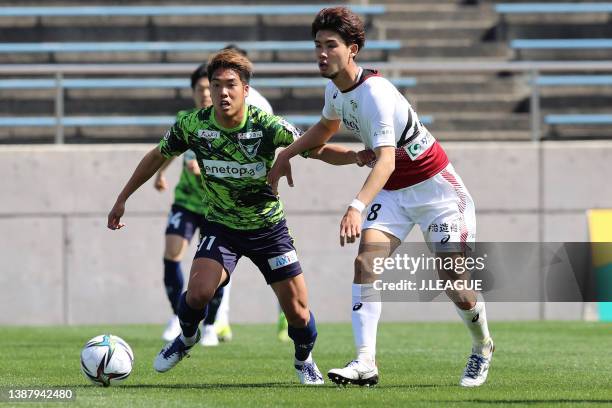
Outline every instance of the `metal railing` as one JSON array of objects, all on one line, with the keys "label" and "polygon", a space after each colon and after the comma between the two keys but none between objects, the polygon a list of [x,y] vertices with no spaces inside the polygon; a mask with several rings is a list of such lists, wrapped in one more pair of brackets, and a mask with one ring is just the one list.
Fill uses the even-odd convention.
[{"label": "metal railing", "polygon": [[[532,141],[541,140],[541,127],[543,122],[540,104],[540,88],[537,83],[540,75],[548,73],[604,72],[612,73],[612,61],[539,61],[501,62],[477,61],[455,62],[375,62],[363,64],[378,69],[390,78],[398,78],[404,75],[443,73],[494,73],[505,72],[520,73],[527,76],[527,84],[530,88],[530,116]],[[22,76],[39,75],[54,76],[56,82],[55,103],[56,143],[63,143],[64,89],[62,84],[66,75],[104,74],[110,75],[126,74],[152,75],[173,74],[189,75],[194,68],[194,64],[93,64],[89,65],[69,64],[13,64],[9,65],[0,65],[0,75]],[[280,75],[305,74],[318,75],[318,70],[315,64],[307,63],[262,63],[255,66],[257,74],[276,74]]]}]

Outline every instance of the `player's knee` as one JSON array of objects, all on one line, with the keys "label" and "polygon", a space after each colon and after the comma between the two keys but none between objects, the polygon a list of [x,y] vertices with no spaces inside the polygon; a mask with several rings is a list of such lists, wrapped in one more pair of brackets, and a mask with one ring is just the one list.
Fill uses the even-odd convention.
[{"label": "player's knee", "polygon": [[182,257],[184,245],[183,240],[179,237],[170,236],[166,236],[166,241],[165,245],[164,258],[170,260],[176,261],[180,261]]},{"label": "player's knee", "polygon": [[370,257],[365,254],[359,254],[355,259],[354,264],[355,276],[356,282],[361,283],[366,283],[374,280],[372,265]]},{"label": "player's knee", "polygon": [[181,247],[172,245],[167,245],[164,254],[164,258],[168,260],[176,261],[180,261],[181,260],[182,250],[181,252]]},{"label": "player's knee", "polygon": [[206,288],[189,289],[186,294],[186,301],[189,306],[195,309],[203,309],[210,301],[214,295],[214,290],[210,290]]}]

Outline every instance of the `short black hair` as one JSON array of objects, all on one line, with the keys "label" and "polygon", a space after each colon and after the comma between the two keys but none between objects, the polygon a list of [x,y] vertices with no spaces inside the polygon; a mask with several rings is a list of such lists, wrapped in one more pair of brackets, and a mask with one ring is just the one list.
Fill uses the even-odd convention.
[{"label": "short black hair", "polygon": [[325,30],[332,31],[340,35],[346,45],[357,44],[359,53],[364,46],[365,42],[365,30],[363,21],[347,7],[333,7],[323,9],[318,13],[313,22],[311,28],[311,34],[314,39],[318,31]]},{"label": "short black hair", "polygon": [[233,50],[237,52],[246,57],[248,56],[248,55],[247,51],[237,46],[236,44],[230,43],[223,48],[223,50]]},{"label": "short black hair", "polygon": [[214,72],[221,68],[234,70],[239,76],[243,84],[249,84],[253,70],[252,65],[248,58],[237,51],[232,49],[224,49],[211,57],[208,63],[207,72],[208,70],[208,80],[212,83]]},{"label": "short black hair", "polygon": [[195,69],[191,75],[191,86],[192,90],[195,90],[195,87],[197,83],[200,79],[206,77],[207,79],[207,65],[208,64],[204,63],[202,64]]}]

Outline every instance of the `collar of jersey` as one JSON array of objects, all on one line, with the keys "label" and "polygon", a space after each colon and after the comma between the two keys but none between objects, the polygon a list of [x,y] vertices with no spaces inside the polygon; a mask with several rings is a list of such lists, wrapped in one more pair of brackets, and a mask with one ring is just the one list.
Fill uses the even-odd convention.
[{"label": "collar of jersey", "polygon": [[364,70],[361,66],[357,67],[359,68],[357,78],[358,78],[355,84],[351,85],[350,87],[345,90],[341,90],[342,93],[347,93],[353,90],[359,86],[364,80],[363,76],[364,74]]},{"label": "collar of jersey", "polygon": [[213,105],[211,113],[212,119],[212,123],[219,129],[226,132],[230,133],[239,130],[245,126],[247,120],[248,114],[248,110],[249,108],[247,104],[245,104],[244,115],[242,120],[240,124],[237,126],[233,128],[229,129],[224,127],[217,122],[216,119],[214,106]]}]

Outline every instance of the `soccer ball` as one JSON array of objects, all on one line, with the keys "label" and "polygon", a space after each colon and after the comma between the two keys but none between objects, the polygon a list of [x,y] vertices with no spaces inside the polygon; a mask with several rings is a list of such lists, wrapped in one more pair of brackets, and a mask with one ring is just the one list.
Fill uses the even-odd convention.
[{"label": "soccer ball", "polygon": [[100,335],[93,338],[86,343],[81,352],[81,369],[85,376],[93,383],[97,385],[106,387],[121,382],[129,376],[132,370],[134,358],[133,352],[129,345],[124,340],[117,336],[108,334],[110,335]]}]

